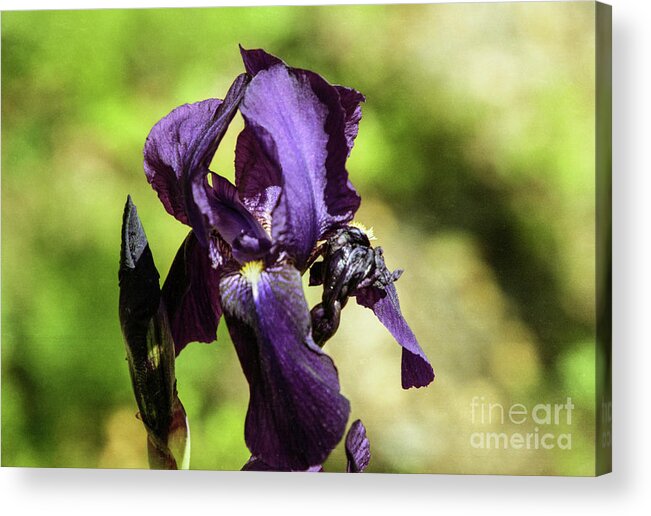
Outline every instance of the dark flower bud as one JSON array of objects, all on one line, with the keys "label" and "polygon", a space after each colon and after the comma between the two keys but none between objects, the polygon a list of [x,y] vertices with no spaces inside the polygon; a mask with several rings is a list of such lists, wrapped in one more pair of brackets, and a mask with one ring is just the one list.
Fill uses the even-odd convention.
[{"label": "dark flower bud", "polygon": [[158,273],[141,223],[135,206],[128,196],[123,216],[121,252],[119,274],[119,315],[127,353],[127,358],[133,388],[141,419],[147,431],[150,467],[158,469],[176,469],[182,465],[176,460],[181,458],[185,451],[187,428],[185,413],[176,393],[176,383],[174,369],[174,346],[165,309],[161,299]]}]

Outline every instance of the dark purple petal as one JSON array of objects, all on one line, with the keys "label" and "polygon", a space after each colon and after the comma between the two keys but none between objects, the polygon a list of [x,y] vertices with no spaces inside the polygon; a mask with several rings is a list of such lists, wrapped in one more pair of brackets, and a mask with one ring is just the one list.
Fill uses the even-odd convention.
[{"label": "dark purple petal", "polygon": [[241,471],[267,471],[269,472],[278,471],[273,468],[260,459],[252,455],[249,460],[244,465],[241,469]]},{"label": "dark purple petal", "polygon": [[393,283],[381,287],[373,286],[360,289],[356,292],[356,299],[358,303],[372,310],[381,322],[389,331],[402,347],[402,361],[401,368],[403,389],[427,386],[434,378],[434,372],[425,354],[418,343],[415,336],[402,315],[400,308],[397,292]]},{"label": "dark purple petal", "polygon": [[266,153],[282,173],[282,193],[273,214],[272,233],[274,242],[280,242],[296,261],[299,268],[303,266],[320,236],[322,228],[321,224],[328,216],[324,198],[325,186],[325,165],[327,136],[322,128],[327,114],[307,83],[296,80],[283,66],[276,66],[269,70],[260,72],[254,79],[241,107],[245,119]]},{"label": "dark purple petal", "polygon": [[362,473],[368,467],[370,460],[370,443],[367,437],[365,427],[358,418],[351,426],[347,434],[345,444],[345,448],[347,460],[347,472],[352,473]]},{"label": "dark purple petal", "polygon": [[[246,90],[240,109],[259,146],[253,149],[263,154],[279,173],[282,192],[272,216],[272,236],[294,259],[297,266],[302,269],[317,241],[332,228],[351,221],[359,205],[360,199],[349,180],[345,165],[349,147],[346,131],[346,113],[337,90],[318,75],[308,71],[290,68],[279,62],[263,70],[255,57],[256,66],[247,66],[257,73]],[[251,51],[242,51],[246,61]],[[247,170],[241,170],[239,176],[247,176]]]},{"label": "dark purple petal", "polygon": [[237,112],[238,107],[243,97],[250,79],[247,74],[240,74],[231,85],[221,105],[218,106],[205,132],[199,135],[200,137],[195,140],[193,149],[187,164],[189,175],[193,175],[202,168],[207,169],[211,162],[219,144],[223,138],[230,123]]},{"label": "dark purple petal", "polygon": [[232,84],[223,102],[213,99],[177,108],[155,125],[147,139],[144,150],[146,175],[167,210],[180,221],[191,226],[200,244],[209,248],[212,231],[216,231],[229,245],[233,246],[235,258],[242,261],[258,258],[270,248],[270,239],[260,225],[239,200],[235,187],[216,174],[212,175],[212,188],[208,181],[209,165],[216,150],[236,112],[249,80],[247,74],[241,74]]},{"label": "dark purple petal", "polygon": [[[362,115],[360,104],[365,101],[365,96],[353,88],[335,85],[334,87],[339,95],[340,103],[344,110],[345,114],[345,133],[348,144],[348,153],[349,155],[358,132],[358,126]],[[240,46],[240,50],[247,73],[254,76],[260,71],[269,69],[272,66],[279,64],[287,65],[280,59],[272,55],[261,49],[256,49],[246,50]],[[315,76],[319,77],[312,72],[301,70],[299,71]]]},{"label": "dark purple petal", "polygon": [[209,343],[215,341],[217,328],[221,315],[221,308],[219,300],[219,282],[220,270],[212,268],[210,257],[199,243],[194,232],[190,232],[178,250],[162,289],[162,295],[168,314],[176,355],[190,342],[202,342]]},{"label": "dark purple petal", "polygon": [[271,217],[280,196],[282,180],[280,172],[275,163],[268,158],[250,127],[245,127],[238,137],[235,154],[235,180],[240,198],[246,207],[261,223],[266,230],[271,234]]},{"label": "dark purple petal", "polygon": [[264,270],[260,262],[250,262],[239,271],[223,277],[220,283],[222,305],[227,324],[250,389],[250,400],[245,426],[245,439],[250,452],[276,470],[304,470],[322,463],[343,436],[350,409],[348,401],[340,393],[337,371],[331,359],[312,342],[309,310],[303,293],[300,273],[291,265],[279,265]]},{"label": "dark purple petal", "polygon": [[[271,467],[259,458],[252,456],[247,462],[241,469],[241,471],[261,471],[270,472],[279,471],[288,472],[293,470],[285,469],[279,469]],[[317,465],[304,470],[304,472],[323,472],[323,466]]]},{"label": "dark purple petal", "polygon": [[217,108],[223,103],[218,99],[210,99],[195,103],[183,105],[175,109],[156,124],[149,133],[144,148],[144,168],[147,179],[157,193],[166,210],[184,224],[189,224],[186,208],[186,202],[182,178],[184,172],[192,159],[196,143],[208,131]]},{"label": "dark purple petal", "polygon": [[205,214],[210,226],[217,230],[221,238],[231,246],[233,255],[240,263],[260,258],[265,255],[271,246],[271,242],[268,235],[258,221],[239,199],[237,189],[226,179],[211,172],[212,188],[206,188],[206,197],[196,203]]},{"label": "dark purple petal", "polygon": [[[188,219],[202,245],[206,246],[213,229],[232,247],[236,238],[246,238],[253,241],[261,240],[260,247],[269,247],[268,237],[256,221],[246,210],[238,199],[235,188],[225,179],[212,173],[213,187],[209,185],[207,177],[209,164],[217,148],[238,108],[249,80],[248,76],[241,74],[232,84],[222,104],[218,107],[204,133],[197,138],[181,175]],[[243,256],[242,259],[253,259],[264,253],[259,249],[252,256]]]},{"label": "dark purple petal", "polygon": [[365,96],[354,89],[341,86],[335,86],[339,94],[341,104],[345,112],[345,133],[349,156],[358,133],[359,123],[362,116],[361,103],[365,101]]},{"label": "dark purple petal", "polygon": [[261,49],[256,49],[246,50],[240,44],[240,51],[247,73],[253,76],[257,74],[260,71],[265,70],[274,65],[283,63],[283,61]]}]

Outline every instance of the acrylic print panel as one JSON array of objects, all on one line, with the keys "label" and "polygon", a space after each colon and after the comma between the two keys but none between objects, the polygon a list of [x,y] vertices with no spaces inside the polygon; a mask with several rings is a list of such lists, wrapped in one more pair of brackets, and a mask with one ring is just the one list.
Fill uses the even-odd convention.
[{"label": "acrylic print panel", "polygon": [[5,12],[2,17],[2,466],[418,473],[593,475],[610,469],[610,247],[609,10],[592,2],[519,3]]}]

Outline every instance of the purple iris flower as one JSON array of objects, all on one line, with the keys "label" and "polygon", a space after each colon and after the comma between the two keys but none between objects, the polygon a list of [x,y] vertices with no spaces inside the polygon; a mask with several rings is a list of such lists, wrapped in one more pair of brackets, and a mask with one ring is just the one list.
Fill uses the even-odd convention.
[{"label": "purple iris flower", "polygon": [[[314,72],[293,68],[262,50],[241,50],[246,72],[235,79],[224,100],[211,99],[178,107],[154,126],[144,147],[145,173],[168,213],[193,228],[178,252],[162,290],[177,355],[189,341],[214,342],[218,322],[223,313],[251,392],[245,427],[245,440],[253,456],[275,469],[305,470],[320,465],[343,436],[350,409],[348,401],[341,395],[337,371],[332,361],[313,340],[311,315],[302,289],[301,276],[320,254],[318,244],[351,222],[361,200],[349,180],[345,165],[357,133],[363,95],[352,89],[331,85]],[[375,282],[353,292],[359,302],[373,310],[414,360],[403,357],[403,386],[426,385],[433,377],[430,365],[401,315],[393,282]],[[235,149],[235,186],[208,168],[226,130],[238,109],[246,122]],[[417,381],[408,378],[415,366]]]}]

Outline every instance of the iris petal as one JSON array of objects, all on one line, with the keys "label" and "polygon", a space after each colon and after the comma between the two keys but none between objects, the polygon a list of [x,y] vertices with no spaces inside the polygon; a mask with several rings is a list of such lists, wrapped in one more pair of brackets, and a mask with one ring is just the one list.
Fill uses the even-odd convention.
[{"label": "iris petal", "polygon": [[[272,235],[294,259],[298,269],[303,269],[317,241],[330,230],[351,220],[360,203],[360,198],[348,179],[345,162],[353,141],[346,136],[352,133],[346,122],[355,118],[357,100],[349,100],[350,116],[342,105],[339,91],[314,72],[290,68],[276,58],[257,51],[242,51],[248,71],[255,74],[245,93],[240,109],[265,158],[271,163],[280,179],[282,193],[273,213]],[[251,172],[240,170],[237,176],[244,177]]]},{"label": "iris petal", "polygon": [[240,197],[247,208],[271,234],[272,213],[276,206],[280,195],[282,181],[280,172],[276,165],[267,155],[250,127],[245,127],[238,137],[236,148],[235,163],[235,180]]},{"label": "iris petal", "polygon": [[212,182],[212,188],[206,188],[207,195],[204,200],[198,203],[212,227],[216,228],[221,238],[231,246],[233,255],[240,263],[260,258],[265,255],[271,246],[271,242],[268,235],[258,221],[240,200],[236,188],[226,179],[211,172]]},{"label": "iris petal", "polygon": [[370,460],[370,443],[367,437],[365,427],[358,418],[351,426],[347,434],[345,444],[345,448],[347,460],[347,472],[352,473],[361,473],[368,467]]},{"label": "iris petal", "polygon": [[262,264],[250,263],[239,272],[223,277],[220,283],[222,305],[227,324],[250,389],[250,399],[245,428],[245,440],[252,454],[274,469],[306,470],[322,463],[343,436],[350,409],[348,400],[341,395],[337,371],[331,359],[312,342],[309,310],[304,296],[299,272],[290,265],[279,265],[263,270]]},{"label": "iris petal", "polygon": [[282,60],[272,55],[261,49],[249,49],[251,50],[244,49],[240,44],[240,51],[246,71],[251,75],[254,76],[259,72],[277,64],[283,64]]},{"label": "iris petal", "polygon": [[[249,80],[248,76],[242,74],[236,78],[226,95],[224,101],[218,106],[204,132],[198,135],[184,165],[184,169],[181,175],[183,192],[186,200],[186,208],[189,221],[202,245],[206,246],[209,238],[211,226],[219,232],[232,232],[233,228],[229,227],[233,220],[226,216],[229,226],[225,227],[216,224],[220,219],[218,211],[222,208],[228,211],[233,207],[228,204],[234,198],[230,196],[219,196],[220,192],[211,189],[207,181],[208,167],[230,123],[235,115]],[[242,231],[248,231],[248,221],[245,221]],[[217,194],[220,202],[216,205],[212,202]],[[227,240],[229,244],[233,243]]]},{"label": "iris petal", "polygon": [[357,137],[359,125],[362,116],[361,107],[361,103],[365,101],[364,95],[354,89],[341,86],[335,86],[340,97],[340,101],[345,113],[345,133],[349,156],[353,147],[355,138]]},{"label": "iris petal", "polygon": [[162,295],[168,314],[176,355],[190,342],[213,342],[216,338],[217,327],[221,316],[221,308],[219,300],[219,282],[220,270],[213,268],[209,256],[199,244],[194,232],[190,232],[178,250],[162,289]]},{"label": "iris petal", "polygon": [[356,293],[356,299],[358,303],[372,310],[381,322],[389,331],[402,347],[402,355],[401,372],[403,389],[426,386],[434,380],[434,372],[424,352],[418,343],[416,338],[403,316],[401,312],[397,291],[393,282],[381,288],[374,286],[359,289]]},{"label": "iris petal", "polygon": [[207,131],[211,125],[213,116],[218,108],[223,102],[219,99],[209,99],[196,103],[183,105],[175,109],[157,123],[150,132],[147,138],[144,149],[144,168],[147,179],[157,193],[166,210],[184,224],[189,224],[186,208],[186,201],[183,189],[183,175],[192,159],[196,143]]},{"label": "iris petal", "polygon": [[[258,457],[252,456],[247,462],[241,469],[241,471],[267,471],[265,472],[283,471],[288,472],[293,470],[287,469],[282,470],[274,468],[267,464]],[[323,468],[320,464],[316,466],[312,466],[303,472],[323,472]]]},{"label": "iris petal", "polygon": [[[337,85],[333,86],[339,95],[340,105],[343,107],[345,115],[345,133],[348,145],[348,153],[349,155],[358,132],[358,126],[361,119],[361,108],[360,104],[365,101],[365,96],[355,89]],[[272,55],[261,49],[256,49],[246,50],[240,46],[240,50],[247,73],[254,76],[260,71],[269,69],[270,67],[278,64],[282,64],[286,66],[282,60]],[[305,70],[295,70],[298,72],[318,77],[315,73]]]},{"label": "iris petal", "polygon": [[212,186],[208,183],[209,165],[217,148],[237,110],[249,80],[247,74],[241,74],[232,84],[223,102],[217,99],[211,99],[194,104],[187,104],[175,109],[155,125],[147,139],[144,150],[144,165],[146,176],[159,196],[166,210],[183,223],[190,225],[202,247],[209,247],[212,232],[216,230],[229,245],[233,246],[236,259],[243,261],[258,258],[270,248],[270,240],[260,225],[239,200],[235,187],[222,177],[212,173]]}]

